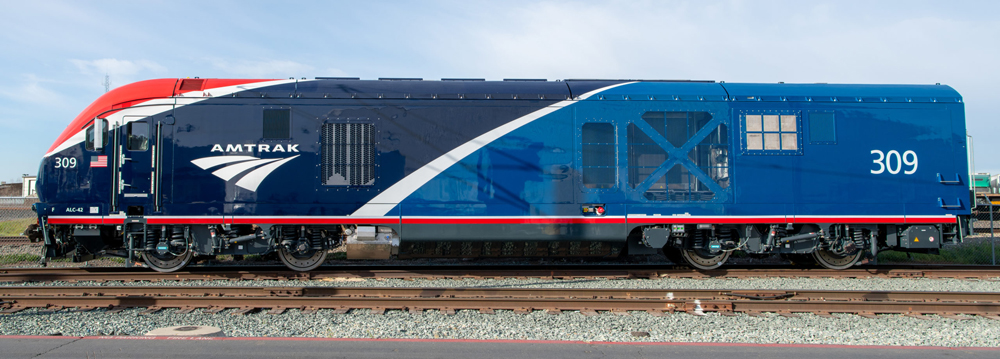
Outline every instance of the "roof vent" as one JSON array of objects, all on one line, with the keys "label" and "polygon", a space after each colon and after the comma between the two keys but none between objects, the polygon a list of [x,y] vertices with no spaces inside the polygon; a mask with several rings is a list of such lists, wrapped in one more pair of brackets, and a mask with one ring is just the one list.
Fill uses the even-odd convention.
[{"label": "roof vent", "polygon": [[483,78],[442,78],[441,81],[485,81],[485,79]]},{"label": "roof vent", "polygon": [[421,78],[378,78],[378,80],[383,81],[423,81],[423,79]]},{"label": "roof vent", "polygon": [[183,79],[179,87],[179,91],[201,91],[204,84],[205,79]]},{"label": "roof vent", "polygon": [[358,77],[315,77],[316,80],[360,80],[360,78]]},{"label": "roof vent", "polygon": [[547,79],[503,79],[503,81],[523,82],[547,82]]}]

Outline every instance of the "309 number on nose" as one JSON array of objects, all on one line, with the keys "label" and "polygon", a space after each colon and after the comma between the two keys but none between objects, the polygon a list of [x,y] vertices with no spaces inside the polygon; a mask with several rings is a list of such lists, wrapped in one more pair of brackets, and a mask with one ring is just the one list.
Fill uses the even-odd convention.
[{"label": "309 number on nose", "polygon": [[77,164],[77,159],[72,157],[56,157],[54,160],[55,165],[54,168],[76,168]]}]

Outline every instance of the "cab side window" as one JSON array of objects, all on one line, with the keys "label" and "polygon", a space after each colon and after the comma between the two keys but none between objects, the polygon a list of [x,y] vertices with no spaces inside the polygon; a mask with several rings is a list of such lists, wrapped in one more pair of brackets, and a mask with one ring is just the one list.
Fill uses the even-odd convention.
[{"label": "cab side window", "polygon": [[148,150],[149,142],[149,124],[143,121],[129,122],[127,128],[128,133],[127,142],[127,149],[131,151],[144,151]]},{"label": "cab side window", "polygon": [[[95,141],[94,126],[92,125],[87,128],[86,133],[86,149],[90,151],[95,150]],[[103,131],[102,142],[102,148],[107,146],[109,141],[108,130],[108,121],[102,118],[102,127]]]}]

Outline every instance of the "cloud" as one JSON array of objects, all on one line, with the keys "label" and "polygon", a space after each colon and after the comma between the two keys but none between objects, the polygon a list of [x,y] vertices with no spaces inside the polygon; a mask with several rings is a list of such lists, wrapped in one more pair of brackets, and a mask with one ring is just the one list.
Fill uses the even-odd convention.
[{"label": "cloud", "polygon": [[57,92],[50,89],[45,84],[53,82],[45,80],[33,74],[23,74],[24,80],[20,85],[9,87],[0,87],[0,96],[19,102],[28,103],[49,105],[53,103],[63,103],[63,96]]},{"label": "cloud", "polygon": [[128,60],[121,60],[113,58],[106,58],[94,60],[85,60],[71,59],[70,62],[74,64],[83,75],[109,75],[113,77],[122,77],[129,78],[144,72],[162,73],[167,71],[167,68],[155,62],[148,60],[138,60],[134,61]]},{"label": "cloud", "polygon": [[102,58],[104,59],[88,60],[70,59],[69,61],[74,65],[82,76],[81,85],[86,84],[85,87],[96,89],[103,85],[105,78],[105,74],[109,77],[111,88],[115,88],[119,86],[146,79],[164,76],[167,71],[166,67],[150,60],[121,60],[114,58]]},{"label": "cloud", "polygon": [[255,61],[243,60],[233,61],[222,59],[210,59],[210,61],[215,68],[232,75],[240,77],[261,78],[282,78],[309,75],[315,67],[293,61],[285,60],[271,60]]}]

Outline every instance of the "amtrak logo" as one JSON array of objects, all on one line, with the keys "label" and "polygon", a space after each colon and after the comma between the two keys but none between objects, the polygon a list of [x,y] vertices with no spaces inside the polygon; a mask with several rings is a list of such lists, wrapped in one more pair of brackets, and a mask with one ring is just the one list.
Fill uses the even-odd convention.
[{"label": "amtrak logo", "polygon": [[195,165],[206,170],[219,166],[225,165],[211,173],[227,182],[243,174],[235,183],[236,186],[252,191],[256,191],[261,182],[273,171],[284,164],[300,156],[296,155],[292,157],[284,158],[279,158],[263,159],[251,156],[243,156],[232,155],[228,156],[215,156],[196,159],[191,161]]},{"label": "amtrak logo", "polygon": [[288,144],[284,145],[280,144],[271,145],[265,144],[226,144],[225,150],[221,144],[214,144],[210,152],[253,152],[256,146],[256,148],[259,153],[270,152],[299,152],[298,148],[299,144]]}]

